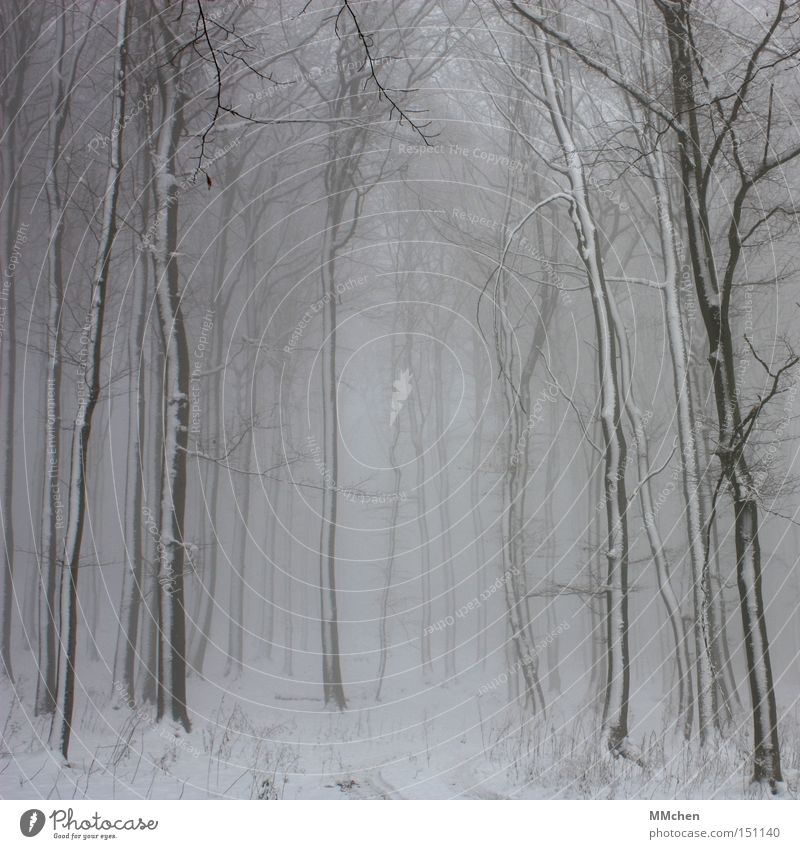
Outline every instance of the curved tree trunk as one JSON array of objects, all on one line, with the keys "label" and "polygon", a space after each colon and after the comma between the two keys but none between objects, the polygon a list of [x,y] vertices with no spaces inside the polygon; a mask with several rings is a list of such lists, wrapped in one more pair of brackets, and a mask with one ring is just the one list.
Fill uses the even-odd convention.
[{"label": "curved tree trunk", "polygon": [[679,299],[679,275],[676,240],[663,153],[656,142],[649,161],[651,181],[655,194],[659,218],[659,230],[665,267],[664,306],[675,393],[684,500],[686,505],[687,529],[692,579],[696,676],[696,696],[700,742],[704,743],[716,727],[715,688],[716,672],[712,651],[711,608],[712,601],[708,562],[708,552],[703,533],[705,518],[703,514],[702,485],[690,387],[691,375]]},{"label": "curved tree trunk", "polygon": [[[126,95],[127,38],[129,21],[127,0],[120,0],[117,13],[114,76],[116,83],[113,104],[112,125],[119,128],[110,143],[110,160],[103,203],[102,224],[91,294],[91,307],[84,331],[86,342],[84,354],[85,360],[78,365],[78,403],[71,446],[68,514],[62,562],[60,631],[61,653],[58,670],[58,713],[54,714],[50,741],[57,742],[63,757],[67,759],[71,735],[74,703],[78,620],[77,616],[79,567],[87,498],[86,476],[88,447],[93,415],[99,393],[104,317],[112,249],[117,229],[116,213],[122,167],[122,142]],[[60,712],[61,721],[59,730],[56,720]]]},{"label": "curved tree trunk", "polygon": [[[718,423],[718,455],[722,474],[733,496],[737,576],[752,709],[754,749],[754,780],[767,783],[775,790],[782,781],[776,704],[763,600],[761,555],[757,496],[743,446],[739,445],[743,422],[738,395],[729,312],[731,278],[741,247],[735,216],[740,213],[745,196],[741,191],[734,202],[729,245],[730,253],[723,287],[719,284],[703,181],[702,146],[694,97],[695,55],[689,29],[689,12],[685,5],[662,2],[658,4],[663,15],[668,35],[678,142],[681,176],[681,188],[687,227],[687,237],[695,286],[708,341],[708,360],[712,376]],[[702,592],[710,594],[710,586],[704,586]]]},{"label": "curved tree trunk", "polygon": [[646,533],[656,574],[658,589],[663,602],[673,640],[675,665],[678,677],[679,697],[678,722],[683,724],[684,732],[687,737],[692,725],[692,705],[689,699],[690,684],[687,680],[691,667],[684,638],[680,605],[671,582],[670,569],[658,524],[652,493],[652,480],[648,441],[644,420],[641,411],[636,402],[628,339],[623,330],[624,325],[613,296],[609,291],[609,314],[619,346],[621,380],[624,387],[623,402],[633,433],[633,440],[639,480],[638,491]]},{"label": "curved tree trunk", "polygon": [[561,153],[569,186],[570,212],[580,257],[584,266],[591,294],[595,325],[600,387],[600,416],[604,445],[604,486],[607,527],[606,629],[607,633],[607,677],[603,719],[603,739],[611,753],[637,758],[628,740],[628,718],[630,686],[628,595],[628,573],[629,547],[625,475],[627,446],[621,422],[621,404],[616,366],[617,348],[609,316],[608,293],[598,235],[591,210],[583,163],[574,141],[557,82],[568,88],[557,72],[552,56],[552,47],[539,29],[534,26],[531,36],[540,66],[540,77],[549,114]]}]

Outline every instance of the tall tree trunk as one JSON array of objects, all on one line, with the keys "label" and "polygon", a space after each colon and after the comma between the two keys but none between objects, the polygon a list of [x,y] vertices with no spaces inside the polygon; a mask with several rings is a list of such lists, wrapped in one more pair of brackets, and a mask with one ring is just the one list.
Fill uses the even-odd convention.
[{"label": "tall tree trunk", "polygon": [[557,421],[556,406],[551,403],[549,443],[547,453],[545,494],[544,492],[545,522],[544,570],[547,577],[546,585],[545,616],[547,632],[553,638],[546,644],[547,678],[548,689],[560,694],[561,690],[558,627],[556,612],[557,595],[555,585],[556,573],[555,568],[557,551],[556,546],[557,537],[554,506],[557,471],[559,466],[558,443],[556,436]]},{"label": "tall tree trunk", "polygon": [[163,384],[163,371],[155,365],[163,361],[164,341],[159,323],[157,333],[152,333],[150,346],[152,367],[147,382],[148,401],[145,407],[150,410],[148,447],[150,460],[150,470],[146,502],[143,508],[143,518],[146,524],[146,569],[143,577],[144,587],[141,628],[143,645],[142,654],[142,674],[141,697],[144,702],[156,705],[158,697],[158,655],[160,623],[159,618],[160,592],[159,587],[160,541],[158,532],[159,508],[162,483],[163,433],[162,410]]},{"label": "tall tree trunk", "polygon": [[705,743],[716,724],[715,695],[716,671],[712,653],[711,620],[711,591],[708,569],[708,552],[703,533],[705,520],[702,501],[702,481],[691,396],[689,359],[680,307],[678,253],[665,165],[660,147],[657,142],[649,159],[651,183],[655,194],[659,220],[659,230],[665,269],[663,294],[666,326],[671,360],[677,411],[678,442],[681,453],[681,465],[692,581],[696,675],[696,697],[700,743]]},{"label": "tall tree trunk", "polygon": [[[514,365],[510,353],[516,346],[506,337],[500,347],[504,374],[503,383],[506,415],[508,420],[506,447],[507,465],[505,477],[505,571],[503,581],[512,640],[515,650],[515,664],[520,670],[524,684],[524,696],[535,712],[538,704],[543,711],[546,705],[538,671],[539,661],[535,638],[531,630],[531,621],[524,536],[527,530],[525,493],[529,484],[528,461],[530,443],[542,413],[540,400],[532,404],[530,386],[546,335],[547,325],[553,313],[555,302],[548,291],[543,299],[526,359],[519,371],[518,386],[514,385]],[[508,312],[508,301],[505,282],[502,287],[503,311]]]},{"label": "tall tree trunk", "polygon": [[162,409],[163,435],[163,469],[160,498],[159,545],[159,692],[157,702],[158,720],[168,715],[188,730],[190,726],[186,701],[186,636],[184,598],[184,571],[186,560],[184,521],[186,499],[188,431],[189,427],[189,360],[185,326],[182,313],[177,258],[178,210],[178,193],[176,179],[176,159],[178,143],[183,127],[183,97],[179,83],[180,67],[176,61],[165,70],[159,82],[162,109],[154,160],[157,223],[155,253],[158,316],[165,342],[164,377]]},{"label": "tall tree trunk", "polygon": [[[289,677],[293,677],[294,639],[294,594],[293,587],[294,583],[292,549],[293,545],[287,545],[283,556],[281,569],[283,576],[283,608],[284,624],[283,649],[284,653],[283,674]],[[286,500],[286,534],[288,539],[293,539],[293,519],[294,515],[291,502],[291,493]],[[272,540],[275,544],[279,528],[283,526],[276,509],[272,524],[273,532]]]},{"label": "tall tree trunk", "polygon": [[62,250],[64,230],[64,203],[58,176],[63,131],[68,112],[64,63],[66,20],[65,12],[62,8],[56,18],[56,62],[51,73],[51,103],[48,145],[49,157],[46,180],[46,187],[51,235],[48,247],[48,271],[49,275],[47,335],[48,353],[45,388],[45,496],[43,502],[39,605],[39,642],[36,714],[51,714],[55,710],[57,649],[56,645],[57,561],[58,532],[63,526],[63,510],[60,499],[61,369],[61,313],[63,294]]},{"label": "tall tree trunk", "polygon": [[[394,485],[393,490],[394,494],[389,529],[388,551],[386,558],[386,576],[381,601],[381,609],[379,626],[380,646],[379,666],[377,675],[378,683],[375,699],[380,701],[389,656],[389,630],[388,626],[389,606],[397,549],[397,524],[399,519],[402,472],[397,460],[397,448],[401,432],[400,420],[395,419],[389,450]],[[396,337],[393,333],[391,340],[391,357],[392,379],[403,368],[411,371],[408,361],[410,354],[408,346],[410,340],[408,336],[399,357],[396,352]]]},{"label": "tall tree trunk", "polygon": [[[249,533],[249,520],[251,489],[249,475],[243,474],[239,482],[240,494],[238,501],[240,512],[234,561],[231,565],[228,654],[226,665],[226,674],[241,675],[243,664],[245,621],[245,577],[248,553]],[[252,457],[252,434],[244,439],[242,458],[242,469],[249,469]],[[240,408],[246,410],[248,405],[245,397],[246,385],[244,369],[238,380],[238,388]],[[275,603],[272,598],[269,603]]]},{"label": "tall tree trunk", "polygon": [[638,490],[644,524],[656,575],[659,594],[663,602],[673,640],[675,666],[678,677],[679,693],[678,723],[682,723],[685,735],[692,728],[691,707],[688,697],[690,686],[687,680],[691,668],[684,640],[680,605],[672,584],[669,565],[657,520],[652,493],[652,479],[648,440],[644,418],[635,400],[635,391],[628,339],[624,332],[624,323],[619,313],[613,294],[609,291],[609,315],[617,339],[620,356],[620,374],[623,387],[623,402],[633,433],[633,443],[639,479]]},{"label": "tall tree trunk", "polygon": [[[445,675],[448,680],[456,677],[457,616],[456,592],[451,539],[451,525],[449,499],[450,495],[447,445],[444,436],[446,424],[444,410],[444,401],[445,387],[442,358],[442,345],[435,343],[433,358],[433,382],[437,388],[434,393],[434,416],[436,437],[438,496],[439,529],[441,548],[442,566],[441,570],[445,585],[443,594],[446,600],[446,618],[453,621],[445,630]],[[440,325],[438,329],[442,342],[446,337],[445,329]]]},{"label": "tall tree trunk", "polygon": [[[0,89],[2,118],[8,122],[0,154],[3,182],[2,188],[4,201],[0,206],[0,227],[2,243],[2,270],[0,280],[0,315],[3,320],[0,329],[0,422],[4,435],[0,449],[0,531],[2,535],[1,567],[2,597],[0,601],[0,680],[13,681],[11,642],[14,589],[14,566],[15,552],[13,492],[16,415],[16,272],[21,256],[21,249],[27,239],[28,225],[19,221],[19,179],[17,157],[19,115],[25,92],[25,60],[17,62],[13,51],[6,49],[2,69],[7,78],[13,72],[14,84]],[[20,49],[25,49],[25,42],[32,43],[36,38],[25,30],[26,11],[20,7],[8,10],[15,21],[5,32],[11,31],[19,41]]]},{"label": "tall tree trunk", "polygon": [[325,704],[334,703],[341,711],[347,708],[341,672],[336,584],[336,538],[338,514],[339,465],[338,461],[339,435],[336,356],[337,350],[337,295],[335,290],[336,236],[342,212],[338,199],[334,199],[334,207],[331,214],[331,231],[326,237],[328,246],[323,274],[322,393],[323,415],[323,460],[324,464],[322,518],[320,545],[320,588],[323,690]]},{"label": "tall tree trunk", "polygon": [[[735,371],[733,344],[730,322],[730,281],[720,288],[703,185],[703,158],[694,89],[695,50],[689,30],[688,5],[659,2],[668,34],[681,178],[681,185],[694,283],[708,341],[708,359],[713,381],[718,431],[718,455],[722,474],[730,489],[733,498],[737,577],[752,709],[754,749],[754,781],[768,783],[775,791],[782,781],[776,705],[762,590],[762,568],[757,497],[744,449],[736,447],[742,421]],[[711,595],[710,580],[705,579],[701,592]],[[729,238],[730,251],[740,251],[741,245]],[[734,268],[736,256],[728,261],[728,270]]]},{"label": "tall tree trunk", "polygon": [[606,585],[607,677],[603,719],[603,738],[612,754],[636,757],[628,740],[628,719],[630,688],[628,593],[629,546],[627,512],[628,502],[625,480],[627,446],[621,422],[621,405],[616,364],[617,348],[609,317],[608,294],[598,234],[590,206],[583,163],[573,138],[570,122],[564,111],[562,98],[570,99],[558,89],[569,86],[558,76],[552,56],[552,47],[538,28],[533,28],[532,36],[540,66],[540,76],[546,104],[561,152],[569,186],[570,212],[579,252],[588,280],[594,314],[600,386],[600,416],[604,445],[604,489],[607,524],[607,578]]},{"label": "tall tree trunk", "polygon": [[[532,334],[522,361],[516,362],[516,354],[521,352],[515,329],[505,319],[497,328],[495,343],[501,376],[506,430],[504,485],[503,584],[514,657],[513,666],[519,670],[524,686],[522,693],[534,712],[538,705],[544,712],[546,703],[539,673],[539,656],[533,631],[527,573],[529,567],[525,539],[528,529],[526,497],[530,482],[529,465],[530,444],[541,421],[545,402],[540,398],[532,404],[531,383],[547,338],[547,329],[557,307],[558,291],[544,286],[537,305]],[[509,200],[505,208],[505,216],[501,234],[506,244],[503,249],[497,289],[501,315],[508,316],[512,308],[509,292],[509,277],[502,268],[511,239],[506,240],[505,233],[516,235],[522,226],[543,204],[537,204],[516,228],[510,229],[513,201]],[[509,177],[508,196],[512,199],[517,178],[512,171]],[[538,214],[536,219],[538,242],[543,245],[543,229]],[[524,102],[519,99],[517,121],[525,121]],[[513,136],[509,148],[509,159],[516,155]],[[538,181],[529,188],[534,197],[539,193]]]},{"label": "tall tree trunk", "polygon": [[[0,415],[5,435],[0,453],[0,523],[3,536],[2,603],[0,610],[0,676],[13,681],[11,646],[11,629],[14,589],[13,568],[14,560],[13,487],[14,461],[16,353],[15,329],[16,317],[15,311],[16,295],[14,291],[15,275],[9,271],[13,256],[17,255],[14,265],[18,260],[18,236],[14,235],[11,210],[4,210],[4,231],[3,236],[6,260],[4,264],[0,308],[4,314],[4,325],[0,339],[2,360],[2,372],[0,376]],[[9,201],[13,202],[16,196],[15,191]]]},{"label": "tall tree trunk", "polygon": [[113,80],[115,84],[111,125],[117,129],[110,142],[110,157],[103,204],[102,224],[91,292],[91,307],[83,333],[86,343],[78,369],[78,399],[71,447],[68,514],[63,551],[61,586],[60,640],[62,649],[58,671],[58,704],[61,721],[60,732],[56,730],[58,713],[54,714],[51,736],[53,742],[57,741],[63,757],[67,759],[72,729],[76,672],[78,583],[82,540],[87,500],[87,455],[93,415],[99,393],[104,317],[112,249],[117,229],[117,207],[122,167],[123,117],[125,113],[126,89],[127,42],[129,21],[127,0],[120,0],[118,6]]},{"label": "tall tree trunk", "polygon": [[[415,456],[416,480],[415,492],[418,500],[417,518],[420,558],[421,617],[420,626],[420,662],[424,673],[430,672],[432,668],[431,636],[433,629],[431,603],[431,559],[426,490],[426,470],[424,436],[425,423],[427,414],[422,405],[422,394],[418,391],[411,396],[404,409],[408,410],[409,428]],[[410,326],[406,333],[406,348],[411,351],[413,343],[413,335]],[[409,325],[413,319],[409,310]]]},{"label": "tall tree trunk", "polygon": [[143,377],[145,332],[148,301],[147,258],[141,255],[137,262],[137,279],[139,299],[134,333],[130,341],[131,381],[131,405],[135,405],[135,416],[131,416],[133,433],[128,455],[127,522],[126,562],[123,578],[123,595],[120,613],[121,636],[115,666],[117,678],[116,683],[121,695],[129,702],[134,699],[135,665],[139,644],[139,626],[142,598],[145,592],[144,546],[142,536],[144,491],[144,442],[146,423],[145,392]]},{"label": "tall tree trunk", "polygon": [[[605,694],[606,686],[604,660],[607,651],[602,610],[603,604],[601,592],[604,581],[602,574],[601,551],[603,535],[599,524],[598,505],[602,503],[603,495],[603,481],[598,469],[593,462],[594,450],[590,445],[588,450],[586,495],[587,499],[587,551],[589,585],[588,590],[590,621],[590,663],[589,698],[594,704]],[[592,424],[592,442],[596,444],[600,441],[600,427],[595,419]]]},{"label": "tall tree trunk", "polygon": [[[718,689],[711,626],[713,609],[708,576],[708,549],[705,543],[704,528],[705,518],[697,439],[694,422],[690,364],[680,300],[679,244],[661,141],[648,129],[637,129],[645,124],[628,93],[623,92],[632,123],[636,130],[640,148],[645,152],[646,172],[653,191],[657,215],[658,233],[664,263],[664,281],[661,286],[664,303],[665,324],[669,347],[677,411],[678,437],[691,571],[694,614],[693,631],[695,646],[699,740],[703,745],[717,726],[716,694]],[[689,735],[694,716],[687,714],[684,730]],[[618,62],[623,62],[617,36],[613,35]],[[645,70],[654,77],[656,73],[651,61]]]},{"label": "tall tree trunk", "polygon": [[[702,468],[707,472],[701,479],[700,489],[705,520],[705,538],[712,590],[711,608],[709,615],[709,624],[711,631],[711,651],[720,697],[717,701],[726,707],[727,718],[732,718],[734,706],[740,708],[742,704],[739,695],[727,632],[729,618],[725,596],[726,582],[723,578],[718,528],[719,517],[711,509],[715,488],[707,473],[714,450],[708,427],[702,427],[698,447],[702,460]],[[710,397],[710,381],[707,363],[697,362],[697,357],[693,354],[690,358],[690,384],[695,412],[703,407],[702,399]]]},{"label": "tall tree trunk", "polygon": [[14,589],[14,548],[13,481],[14,470],[16,353],[15,272],[10,267],[19,261],[19,236],[15,236],[12,221],[12,210],[16,211],[15,201],[18,195],[14,190],[8,200],[9,208],[3,210],[3,243],[5,259],[0,297],[0,311],[3,315],[4,323],[0,337],[2,368],[0,375],[0,415],[5,435],[0,453],[0,529],[3,535],[2,558],[2,603],[0,610],[0,677],[13,681],[11,646],[11,630]]},{"label": "tall tree trunk", "polygon": [[[482,462],[482,450],[485,421],[484,409],[481,404],[480,389],[486,385],[482,379],[484,371],[481,367],[484,361],[481,355],[483,350],[479,343],[478,334],[473,334],[472,368],[473,380],[473,431],[471,464],[473,470],[470,479],[470,498],[472,506],[473,536],[474,555],[476,559],[474,593],[474,597],[480,599],[486,588],[487,568],[485,529],[483,525],[481,511],[481,477],[479,473]],[[486,603],[481,603],[476,612],[475,662],[485,664],[487,655],[488,623],[488,612]]]},{"label": "tall tree trunk", "polygon": [[[211,520],[212,535],[208,545],[208,556],[206,562],[207,583],[203,588],[204,601],[200,628],[195,630],[195,645],[192,654],[191,669],[198,675],[202,675],[208,645],[212,627],[218,576],[219,546],[215,526],[219,512],[219,496],[220,466],[218,462],[210,462],[207,476],[205,489],[209,494],[206,504],[206,510]],[[215,254],[214,273],[214,295],[210,309],[214,317],[214,357],[221,357],[224,350],[224,317],[233,292],[232,286],[226,297],[222,297],[228,253],[229,227],[223,225]],[[224,412],[222,408],[222,371],[215,367],[208,381],[206,408],[210,411],[205,424],[205,447],[210,454],[217,454],[217,449],[213,447],[221,444],[220,436],[224,427]],[[234,194],[229,190],[224,195],[220,221],[227,224],[231,217]]]}]

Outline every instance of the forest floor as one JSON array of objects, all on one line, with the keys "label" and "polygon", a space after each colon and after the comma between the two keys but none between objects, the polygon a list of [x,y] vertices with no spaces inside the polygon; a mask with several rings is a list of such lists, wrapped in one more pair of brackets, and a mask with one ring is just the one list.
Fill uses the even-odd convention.
[{"label": "forest floor", "polygon": [[[226,679],[224,688],[209,681],[191,678],[192,730],[188,733],[168,722],[155,723],[150,709],[133,711],[110,696],[107,688],[84,686],[76,704],[76,726],[68,764],[45,745],[49,722],[31,715],[29,694],[34,682],[23,677],[16,681],[21,700],[6,690],[1,695],[2,748],[0,752],[0,798],[36,799],[236,798],[255,799],[302,798],[332,799],[557,798],[755,798],[765,791],[749,784],[748,739],[750,726],[745,716],[719,741],[700,752],[673,729],[632,732],[632,741],[642,751],[644,767],[599,752],[596,712],[571,713],[555,706],[543,718],[509,706],[506,692],[479,697],[469,685],[429,685],[424,699],[395,693],[376,704],[374,691],[350,694],[347,712],[326,711],[307,688],[283,689],[267,700],[254,678]],[[787,795],[797,799],[800,770],[800,723],[796,714],[781,730]],[[97,678],[107,680],[105,667]],[[668,705],[658,711],[669,715]]]}]

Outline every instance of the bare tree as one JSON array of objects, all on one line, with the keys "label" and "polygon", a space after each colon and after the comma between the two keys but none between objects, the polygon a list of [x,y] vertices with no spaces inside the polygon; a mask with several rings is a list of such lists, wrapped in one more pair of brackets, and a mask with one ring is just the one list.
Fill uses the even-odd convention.
[{"label": "bare tree", "polygon": [[[542,408],[547,402],[533,396],[532,385],[537,365],[544,359],[548,329],[557,309],[559,291],[547,281],[539,287],[530,337],[521,342],[513,322],[514,310],[509,275],[517,283],[516,274],[504,274],[497,288],[495,309],[503,318],[496,322],[495,341],[502,378],[504,410],[508,422],[505,451],[505,505],[504,551],[505,559],[504,584],[511,635],[515,651],[515,662],[522,674],[525,698],[535,711],[546,707],[539,672],[539,659],[531,623],[531,597],[536,593],[530,589],[527,573],[529,558],[525,539],[530,523],[526,495],[531,484],[529,456],[535,432],[543,419]],[[524,224],[546,206],[547,199],[536,203],[512,229],[508,223],[515,203],[511,200],[507,207],[505,231],[510,233],[503,250],[501,264],[505,264],[512,239],[522,236]],[[537,245],[544,245],[541,217],[536,215]],[[514,120],[515,132],[524,132],[518,128],[531,126],[519,113]],[[519,140],[512,135],[511,156],[518,150]],[[539,180],[533,180],[534,196],[541,196]],[[511,190],[519,182],[512,173],[509,179]],[[518,100],[520,113],[526,104],[524,98]],[[523,289],[524,302],[534,297]]]},{"label": "bare tree", "polygon": [[[577,248],[590,288],[595,324],[600,386],[600,414],[604,444],[604,487],[607,522],[607,576],[606,581],[607,675],[602,737],[612,754],[639,759],[628,738],[628,717],[630,686],[630,666],[628,636],[628,501],[625,483],[627,447],[621,421],[622,410],[617,364],[618,350],[609,313],[609,295],[596,224],[592,212],[584,165],[574,137],[567,109],[570,81],[564,77],[553,56],[554,42],[536,25],[530,28],[528,39],[538,63],[542,94],[538,95],[524,85],[534,100],[542,102],[548,112],[562,161],[557,168],[568,185],[551,200],[566,200],[577,242]],[[513,7],[523,18],[528,17],[527,11],[514,2]]]},{"label": "bare tree", "polygon": [[79,367],[77,408],[71,445],[67,519],[62,560],[58,565],[61,571],[60,658],[58,673],[58,708],[52,725],[51,740],[57,743],[64,758],[68,757],[75,694],[78,617],[78,582],[87,497],[87,460],[93,415],[99,394],[104,317],[112,252],[118,227],[117,209],[122,169],[122,147],[127,81],[126,77],[129,19],[127,0],[120,0],[117,12],[114,56],[112,126],[114,130],[109,146],[109,161],[101,221],[101,229],[91,288],[91,305],[85,328],[86,344]]},{"label": "bare tree", "polygon": [[[147,325],[149,290],[148,279],[149,259],[146,254],[137,257],[136,270],[137,293],[136,318],[129,341],[129,359],[130,365],[129,396],[132,409],[129,421],[129,445],[127,459],[125,570],[123,576],[120,615],[120,629],[114,667],[115,689],[130,702],[134,699],[136,660],[138,652],[142,599],[145,593],[145,541],[143,537],[143,516],[145,496],[145,437],[147,422],[146,396],[144,376],[145,358],[144,353]],[[147,222],[149,208],[145,204],[142,219]]]},{"label": "bare tree", "polygon": [[[741,148],[740,127],[747,111],[746,104],[762,65],[773,61],[762,55],[788,11],[787,3],[781,0],[765,34],[755,43],[741,78],[731,93],[730,106],[714,101],[710,107],[718,128],[707,140],[700,129],[697,74],[704,64],[693,36],[689,4],[658,2],[668,36],[672,76],[674,126],[677,139],[688,244],[697,296],[708,342],[708,360],[712,375],[718,424],[717,458],[732,497],[735,528],[737,573],[753,715],[754,741],[754,780],[767,782],[774,790],[782,782],[775,696],[763,599],[758,495],[744,449],[762,408],[778,390],[784,373],[798,361],[794,354],[775,372],[764,365],[772,384],[767,395],[746,415],[742,415],[734,361],[734,346],[730,318],[733,285],[747,238],[771,213],[746,226],[744,205],[752,189],[773,171],[800,155],[800,148],[794,146],[777,152],[767,142],[760,160],[753,166],[746,164]],[[715,249],[709,205],[709,187],[724,147],[729,149],[737,179],[726,236],[727,256]],[[767,139],[772,117],[767,117]]]},{"label": "bare tree", "polygon": [[56,60],[51,71],[51,96],[48,145],[48,159],[45,183],[51,232],[48,247],[48,309],[47,332],[48,356],[45,386],[45,424],[44,435],[46,467],[42,522],[41,567],[42,576],[39,597],[39,619],[40,625],[36,709],[39,714],[51,714],[55,708],[57,651],[56,598],[59,529],[63,526],[60,490],[61,394],[62,353],[61,348],[63,296],[64,292],[63,245],[66,220],[66,204],[59,171],[62,167],[62,141],[80,56],[83,49],[76,49],[69,65],[66,60],[66,42],[67,12],[63,2],[55,15]]},{"label": "bare tree", "polygon": [[184,126],[184,90],[182,84],[182,53],[174,53],[180,38],[171,28],[166,12],[155,11],[159,55],[173,57],[171,62],[157,70],[157,78],[160,100],[160,116],[152,149],[155,196],[155,222],[153,248],[156,272],[155,288],[160,326],[165,345],[162,404],[163,450],[159,510],[158,622],[159,631],[157,712],[159,719],[168,716],[188,729],[190,725],[186,701],[186,639],[184,597],[184,572],[187,560],[184,521],[186,497],[189,414],[189,358],[178,270],[178,216],[179,188],[177,176],[177,153]]},{"label": "bare tree", "polygon": [[17,431],[16,378],[18,272],[29,225],[22,217],[20,207],[21,198],[19,151],[26,138],[21,109],[25,98],[27,62],[26,52],[35,40],[41,21],[38,16],[25,14],[21,4],[13,1],[0,10],[0,29],[3,39],[0,64],[0,180],[2,187],[2,202],[0,206],[0,238],[2,242],[2,268],[0,282],[0,419],[6,437],[0,450],[0,529],[3,533],[0,614],[0,679],[13,680],[11,644],[14,595],[15,530],[14,525],[14,473],[15,435]]},{"label": "bare tree", "polygon": [[[676,141],[687,242],[696,294],[706,334],[717,416],[718,439],[715,453],[721,466],[716,495],[724,483],[731,493],[735,529],[737,576],[744,633],[754,730],[754,779],[778,791],[782,785],[776,705],[763,599],[759,511],[759,497],[747,458],[746,444],[767,401],[781,391],[785,375],[796,363],[791,348],[782,366],[771,367],[752,349],[753,356],[764,366],[767,391],[746,416],[742,412],[735,368],[734,341],[730,319],[732,299],[743,256],[755,233],[775,216],[786,213],[781,203],[753,214],[747,202],[753,190],[800,155],[800,145],[779,145],[777,116],[773,108],[774,78],[795,55],[794,49],[772,51],[778,34],[795,24],[788,2],[780,0],[767,24],[754,35],[744,34],[738,42],[746,44],[741,68],[731,73],[721,94],[712,90],[698,43],[698,22],[688,0],[656,0],[667,38],[672,104],[666,109],[656,99],[528,6],[513,2],[513,6],[541,32],[626,93],[645,110],[660,132],[670,132]],[[730,214],[720,228],[715,227],[710,205],[712,187],[722,184],[729,188]],[[719,39],[724,29],[710,22],[711,37]],[[753,128],[762,129],[766,140],[753,140]],[[698,590],[705,595],[711,592],[707,579]],[[717,512],[714,495],[710,519]],[[706,693],[711,694],[713,684],[707,681]],[[754,105],[760,93],[760,108]]]}]

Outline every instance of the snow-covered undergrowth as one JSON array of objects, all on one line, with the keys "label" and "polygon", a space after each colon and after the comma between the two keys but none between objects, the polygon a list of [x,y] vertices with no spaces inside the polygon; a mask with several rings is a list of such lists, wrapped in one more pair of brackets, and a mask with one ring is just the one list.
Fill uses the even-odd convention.
[{"label": "snow-covered undergrowth", "polygon": [[[132,710],[103,689],[86,687],[78,700],[75,740],[68,765],[46,746],[49,722],[31,715],[31,680],[18,680],[19,697],[3,692],[0,794],[3,798],[96,799],[117,798],[237,798],[270,800],[288,798],[594,798],[606,799],[755,798],[766,792],[750,784],[749,725],[744,715],[721,739],[702,749],[669,726],[670,710],[665,706],[661,730],[632,731],[632,743],[643,753],[644,769],[629,760],[613,758],[599,750],[598,718],[594,712],[567,713],[556,704],[545,716],[531,717],[520,705],[509,706],[498,693],[494,704],[480,699],[469,685],[435,688],[442,698],[435,707],[429,696],[417,711],[415,699],[399,697],[377,704],[372,697],[353,695],[347,713],[324,710],[317,699],[289,690],[273,695],[267,708],[255,682],[245,679],[229,682],[226,690],[209,681],[193,680],[192,732],[188,733],[168,722],[155,723],[152,708]],[[782,724],[783,763],[788,795],[797,798],[800,763],[800,724],[796,713]]]},{"label": "snow-covered undergrowth", "polygon": [[[772,796],[767,788],[752,783],[749,730],[746,726],[730,726],[718,739],[701,748],[695,740],[689,745],[674,726],[652,732],[632,741],[645,766],[623,758],[615,758],[598,751],[597,719],[587,714],[564,724],[560,729],[540,724],[504,737],[500,735],[491,745],[490,760],[498,765],[509,764],[510,781],[525,786],[518,794],[563,798],[602,799],[750,799]],[[800,756],[797,716],[794,721],[784,723],[781,737],[786,796],[797,797]]]}]

